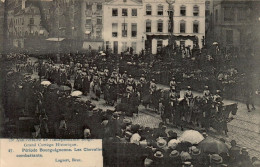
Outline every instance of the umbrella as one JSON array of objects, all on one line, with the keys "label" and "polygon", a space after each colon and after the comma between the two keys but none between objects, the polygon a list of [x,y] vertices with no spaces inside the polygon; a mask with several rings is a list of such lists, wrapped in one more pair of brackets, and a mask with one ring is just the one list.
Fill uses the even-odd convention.
[{"label": "umbrella", "polygon": [[83,94],[81,91],[75,91],[71,93],[71,96],[75,97],[79,96]]},{"label": "umbrella", "polygon": [[203,135],[198,132],[199,131],[192,130],[188,130],[184,132],[181,136],[179,140],[182,141],[184,141],[189,142],[193,144],[197,144],[203,140],[204,139]]},{"label": "umbrella", "polygon": [[205,139],[198,144],[198,148],[200,148],[202,152],[213,153],[218,153],[216,154],[224,153],[228,153],[228,149],[229,150],[227,145],[221,141],[214,139],[208,137],[208,138]]},{"label": "umbrella", "polygon": [[59,89],[59,86],[56,84],[50,84],[48,88],[53,90],[54,89]]},{"label": "umbrella", "polygon": [[218,42],[213,42],[213,45],[218,45]]},{"label": "umbrella", "polygon": [[49,81],[43,81],[42,80],[41,85],[47,85],[45,86],[51,85],[51,82]]},{"label": "umbrella", "polygon": [[63,85],[62,84],[59,88],[59,90],[64,91],[70,91],[72,89],[70,87]]}]

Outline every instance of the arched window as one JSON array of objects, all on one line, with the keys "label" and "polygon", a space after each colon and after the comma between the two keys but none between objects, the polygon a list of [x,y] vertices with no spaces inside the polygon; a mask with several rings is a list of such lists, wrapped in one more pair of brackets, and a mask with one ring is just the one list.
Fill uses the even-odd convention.
[{"label": "arched window", "polygon": [[157,10],[157,15],[163,15],[163,5],[159,4],[161,5],[158,5]]},{"label": "arched window", "polygon": [[180,33],[185,33],[186,31],[186,23],[183,19],[180,23]]},{"label": "arched window", "polygon": [[152,15],[152,9],[151,5],[147,4],[146,7],[146,15]]},{"label": "arched window", "polygon": [[186,16],[186,5],[185,7],[184,5],[180,7],[180,15],[182,16]]},{"label": "arched window", "polygon": [[198,21],[194,21],[193,24],[193,33],[199,33],[199,22]]},{"label": "arched window", "polygon": [[146,20],[146,32],[151,32],[151,20]]},{"label": "arched window", "polygon": [[163,32],[163,20],[158,20],[157,23],[157,32]]},{"label": "arched window", "polygon": [[196,4],[194,7],[193,5],[193,16],[199,16],[199,8]]}]

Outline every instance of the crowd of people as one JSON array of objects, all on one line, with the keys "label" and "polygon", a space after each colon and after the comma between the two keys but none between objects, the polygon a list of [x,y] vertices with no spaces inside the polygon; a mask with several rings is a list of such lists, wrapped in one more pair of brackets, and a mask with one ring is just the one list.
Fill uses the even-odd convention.
[{"label": "crowd of people", "polygon": [[[45,138],[68,138],[103,139],[103,157],[105,166],[159,166],[202,167],[206,166],[215,167],[227,166],[236,167],[250,166],[255,167],[260,166],[260,162],[256,157],[250,158],[246,149],[238,147],[235,141],[231,141],[231,148],[223,152],[212,150],[203,150],[199,143],[193,143],[181,141],[177,133],[167,129],[166,117],[172,123],[178,124],[180,120],[189,123],[198,123],[198,118],[209,118],[208,112],[203,112],[211,108],[216,115],[222,113],[223,103],[222,91],[226,89],[212,89],[210,82],[204,82],[203,97],[195,97],[192,92],[193,85],[189,86],[193,82],[190,78],[196,75],[180,75],[176,73],[170,73],[171,78],[167,80],[167,84],[170,88],[169,91],[161,91],[157,83],[161,80],[148,73],[138,71],[134,72],[130,68],[141,63],[131,63],[123,62],[123,57],[104,57],[101,52],[95,56],[79,61],[80,56],[75,57],[71,56],[61,63],[56,65],[52,60],[39,60],[35,63],[31,62],[26,55],[17,57],[11,57],[19,60],[15,65],[15,70],[7,69],[2,90],[4,97],[2,101],[6,117],[10,118],[10,123],[15,123],[19,128],[15,130],[7,126],[7,133],[24,137]],[[138,124],[133,124],[129,117],[134,113],[138,114],[138,104],[148,105],[162,115],[163,120],[157,128],[144,127]],[[115,111],[97,108],[90,100],[84,101],[80,96],[80,92],[84,95],[90,96],[91,100],[98,100],[103,97],[107,105],[115,106]],[[216,76],[219,80],[227,82],[229,76],[236,76],[238,71],[234,68]],[[17,121],[22,116],[30,116],[30,121]],[[182,88],[186,88],[184,99],[180,99],[180,92]],[[31,73],[38,71],[39,79],[32,79]],[[205,110],[199,113],[191,112],[202,108],[201,103],[205,106]],[[150,66],[151,72],[154,65],[159,63],[154,61]],[[207,124],[200,120],[203,127],[208,128]],[[204,132],[204,140],[211,138]],[[186,111],[181,114],[179,106]],[[162,110],[159,109],[159,103],[162,103]],[[23,133],[19,135],[20,129],[24,129]],[[200,102],[198,106],[194,105],[198,100]],[[226,145],[224,140],[220,140],[222,144]],[[190,58],[186,61],[194,61]],[[197,73],[201,75],[202,71]]]}]

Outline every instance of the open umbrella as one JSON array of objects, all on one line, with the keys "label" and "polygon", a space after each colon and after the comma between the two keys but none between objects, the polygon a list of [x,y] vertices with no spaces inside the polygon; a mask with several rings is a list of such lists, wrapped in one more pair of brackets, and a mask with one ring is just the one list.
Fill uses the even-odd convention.
[{"label": "open umbrella", "polygon": [[59,89],[59,86],[56,84],[51,84],[47,87],[50,89],[54,90],[55,89]]},{"label": "open umbrella", "polygon": [[42,85],[46,86],[51,85],[51,82],[49,81],[42,81],[41,84]]},{"label": "open umbrella", "polygon": [[179,139],[180,141],[184,141],[189,142],[193,144],[197,144],[203,140],[204,138],[202,134],[197,131],[193,130],[188,130],[186,131],[181,135]]},{"label": "open umbrella", "polygon": [[62,84],[59,88],[59,90],[64,91],[70,91],[72,89],[70,87],[63,85]]},{"label": "open umbrella", "polygon": [[202,152],[211,153],[218,153],[216,154],[224,153],[228,153],[228,149],[229,150],[227,145],[221,141],[220,141],[216,139],[210,138],[209,137],[205,139],[198,144],[198,148],[200,148]]},{"label": "open umbrella", "polygon": [[71,93],[71,96],[76,97],[77,97],[83,94],[81,91],[75,91]]}]

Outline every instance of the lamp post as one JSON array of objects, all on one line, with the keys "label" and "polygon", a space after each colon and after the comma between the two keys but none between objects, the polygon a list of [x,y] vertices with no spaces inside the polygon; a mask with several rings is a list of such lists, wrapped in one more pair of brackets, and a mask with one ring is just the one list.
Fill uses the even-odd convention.
[{"label": "lamp post", "polygon": [[174,24],[173,19],[173,11],[174,13],[173,6],[172,6],[175,2],[175,0],[166,0],[166,1],[169,5],[169,9],[168,13],[169,19],[169,28],[170,32],[169,43],[170,48],[173,49],[173,42],[174,44],[173,37],[173,28]]}]

